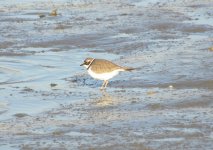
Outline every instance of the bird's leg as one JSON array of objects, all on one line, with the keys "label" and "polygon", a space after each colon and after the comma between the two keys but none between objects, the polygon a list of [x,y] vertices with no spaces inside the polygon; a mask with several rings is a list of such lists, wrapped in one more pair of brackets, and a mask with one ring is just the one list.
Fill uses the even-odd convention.
[{"label": "bird's leg", "polygon": [[109,82],[107,79],[105,82],[105,84],[104,88],[106,89],[107,86]]},{"label": "bird's leg", "polygon": [[100,89],[101,90],[103,90],[105,85],[105,82],[107,81],[103,81],[103,83]]}]

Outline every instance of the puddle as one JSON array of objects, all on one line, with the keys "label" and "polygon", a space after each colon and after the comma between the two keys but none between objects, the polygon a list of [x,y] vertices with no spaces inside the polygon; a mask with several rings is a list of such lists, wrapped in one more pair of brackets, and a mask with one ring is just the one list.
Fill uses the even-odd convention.
[{"label": "puddle", "polygon": [[8,145],[3,144],[5,145],[0,145],[0,149],[3,150],[7,149],[8,150],[17,150],[17,148],[15,147],[11,147],[8,143]]},{"label": "puddle", "polygon": [[85,133],[72,131],[68,133],[66,133],[66,135],[73,136],[80,136],[78,137],[85,136],[91,136],[89,137],[93,136],[93,135],[89,133]]},{"label": "puddle", "polygon": [[184,140],[184,138],[165,138],[163,139],[157,139],[154,141],[163,142],[179,142]]},{"label": "puddle", "polygon": [[44,101],[42,98],[24,95],[23,95],[16,91],[15,90],[12,92],[9,90],[4,90],[4,95],[2,92],[1,97],[6,99],[6,101],[1,101],[2,106],[0,109],[1,110],[5,110],[5,112],[0,115],[0,120],[5,120],[9,119],[13,117],[17,114],[35,115],[39,113],[43,112],[51,108],[53,108],[59,106],[59,104],[55,101],[52,100]]},{"label": "puddle", "polygon": [[[139,0],[128,0],[122,1],[112,0],[111,2],[95,0],[96,1],[86,0],[69,1],[65,0],[47,1],[37,0],[10,1],[2,0],[0,4],[0,41],[0,149],[86,149],[114,149],[166,149],[212,149],[212,101],[213,53],[207,49],[212,46],[212,21],[211,6],[212,2],[208,1],[203,2],[158,0],[145,1]],[[88,57],[101,58],[110,60],[120,65],[136,68],[134,71],[121,73],[110,81],[108,88],[104,93],[99,91],[102,81],[93,80],[87,73],[86,69],[79,65]],[[55,17],[48,15],[55,7],[58,11],[59,15]],[[171,126],[180,123],[183,127]],[[44,18],[39,18],[39,14],[45,14]]]}]

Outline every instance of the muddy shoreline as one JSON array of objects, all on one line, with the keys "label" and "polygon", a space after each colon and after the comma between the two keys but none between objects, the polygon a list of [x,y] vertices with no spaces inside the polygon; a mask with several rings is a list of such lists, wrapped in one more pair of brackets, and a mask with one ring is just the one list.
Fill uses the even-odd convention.
[{"label": "muddy shoreline", "polygon": [[[200,1],[189,0],[173,1],[166,0],[160,1],[155,0],[145,1],[132,0],[118,1],[87,1],[79,0],[74,2],[65,0],[61,1],[44,2],[31,0],[23,3],[15,1],[8,2],[3,0],[0,4],[0,33],[0,114],[0,149],[22,150],[31,149],[135,149],[149,150],[166,149],[172,150],[181,149],[189,150],[194,149],[213,149],[213,72],[213,52],[209,50],[213,45],[213,22],[212,1],[208,0]],[[91,78],[84,69],[79,66],[86,57],[91,57],[108,59],[123,66],[139,68],[131,73],[123,73],[110,81],[108,91],[102,92],[98,89],[102,83]],[[49,15],[53,9],[58,9],[58,16]]]}]

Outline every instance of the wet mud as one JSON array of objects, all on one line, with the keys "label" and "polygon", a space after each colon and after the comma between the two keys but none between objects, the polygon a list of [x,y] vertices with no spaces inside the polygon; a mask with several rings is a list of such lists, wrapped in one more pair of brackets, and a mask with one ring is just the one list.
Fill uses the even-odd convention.
[{"label": "wet mud", "polygon": [[[123,1],[115,0],[110,1],[102,0],[87,1],[81,0],[73,1],[59,0],[46,2],[38,0],[18,2],[14,0],[8,1],[2,0],[0,4],[0,89],[0,149],[22,150],[35,149],[117,149],[151,150],[164,149],[174,150],[183,149],[213,149],[213,53],[210,49],[213,45],[213,2],[209,0],[200,1],[190,0],[171,1],[167,0],[152,0],[148,1],[128,0]],[[85,69],[79,66],[86,57],[104,58],[123,66],[127,66],[137,68],[131,72],[123,72],[111,80],[106,91],[99,91],[102,82],[92,79],[87,73]],[[57,14],[51,15],[52,10],[57,10]]]}]

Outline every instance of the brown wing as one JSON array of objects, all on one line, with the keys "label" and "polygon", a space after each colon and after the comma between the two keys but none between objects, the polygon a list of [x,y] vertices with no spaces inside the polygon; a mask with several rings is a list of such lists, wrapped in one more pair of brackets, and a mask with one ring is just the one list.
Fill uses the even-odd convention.
[{"label": "brown wing", "polygon": [[92,64],[91,69],[93,71],[96,73],[105,73],[110,72],[116,69],[121,69],[123,68],[107,60],[101,59],[95,59]]}]

